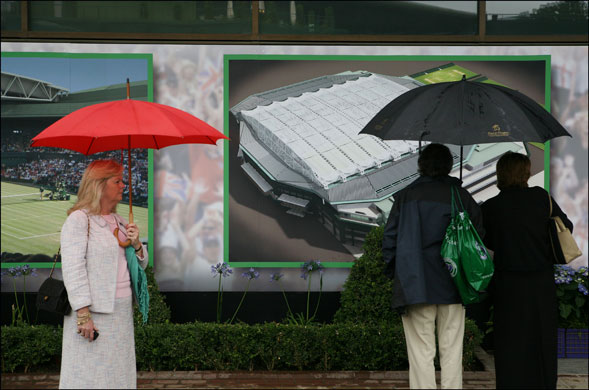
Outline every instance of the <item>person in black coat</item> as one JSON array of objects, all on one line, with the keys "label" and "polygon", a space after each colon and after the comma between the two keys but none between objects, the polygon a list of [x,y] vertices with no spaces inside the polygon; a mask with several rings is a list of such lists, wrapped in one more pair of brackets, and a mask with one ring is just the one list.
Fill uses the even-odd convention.
[{"label": "person in black coat", "polygon": [[436,388],[434,361],[436,348],[434,332],[437,324],[442,388],[462,388],[462,354],[465,314],[459,293],[441,256],[441,246],[451,219],[451,187],[456,186],[463,204],[480,236],[484,236],[480,207],[467,191],[461,187],[461,181],[448,175],[452,168],[453,161],[451,153],[446,146],[439,144],[428,144],[421,153],[417,163],[420,177],[408,186],[394,195],[394,202],[384,232],[382,252],[386,265],[385,272],[389,277],[394,278],[392,308],[401,311],[408,352],[410,383],[410,388]]},{"label": "person in black coat", "polygon": [[500,193],[482,204],[484,226],[486,230],[485,245],[494,252],[495,272],[489,288],[493,301],[493,327],[495,347],[494,352],[497,388],[557,388],[557,302],[553,267],[554,259],[549,234],[550,201],[552,201],[552,216],[559,216],[572,232],[573,225],[554,200],[540,187],[528,187],[527,182],[530,176],[530,159],[522,154],[508,152],[497,162],[497,183]]}]

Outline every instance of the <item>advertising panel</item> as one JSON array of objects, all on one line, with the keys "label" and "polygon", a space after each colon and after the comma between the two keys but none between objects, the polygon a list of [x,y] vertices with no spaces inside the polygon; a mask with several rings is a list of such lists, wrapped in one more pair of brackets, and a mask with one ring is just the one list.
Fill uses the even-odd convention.
[{"label": "advertising panel", "polygon": [[[283,285],[286,291],[306,291],[308,285],[300,276],[300,266],[303,261],[319,260],[327,267],[323,279],[323,291],[341,291],[355,257],[361,253],[361,235],[337,227],[343,221],[354,227],[374,217],[378,224],[386,217],[389,195],[351,199],[357,203],[345,204],[347,198],[328,202],[339,188],[349,187],[363,175],[346,164],[335,165],[338,171],[350,174],[334,176],[315,162],[326,154],[307,156],[313,163],[301,158],[307,150],[282,141],[273,144],[269,141],[280,130],[270,125],[255,127],[255,110],[281,107],[278,101],[245,109],[244,104],[277,91],[287,92],[287,98],[302,105],[334,87],[344,92],[357,81],[363,82],[371,77],[420,83],[434,82],[459,72],[479,81],[496,82],[521,91],[551,111],[572,135],[574,139],[558,139],[543,145],[527,144],[513,146],[532,157],[534,175],[531,184],[547,187],[575,225],[574,235],[584,254],[576,263],[587,263],[587,47],[519,47],[353,46],[156,45],[33,43],[9,43],[2,44],[5,52],[137,53],[153,56],[153,100],[188,112],[227,134],[231,138],[216,145],[177,145],[153,152],[153,224],[150,254],[160,289],[164,291],[217,291],[218,281],[211,272],[211,266],[225,261],[236,271],[222,283],[225,291],[243,291],[248,281],[239,275],[253,266],[262,275],[250,285],[249,291],[280,291],[280,286],[269,282],[270,273],[283,272]],[[493,163],[502,151],[493,146],[464,146],[463,178],[479,202],[494,195]],[[332,83],[331,88],[302,90],[299,96],[291,89],[317,79],[331,78],[346,72],[347,83]],[[401,156],[363,169],[366,176],[411,159],[416,147],[409,144]],[[282,174],[299,175],[306,186],[276,174],[277,163],[287,163]],[[12,291],[12,280],[2,279],[2,291]],[[296,160],[317,169],[294,170]],[[258,186],[256,173],[272,187]],[[319,290],[319,280],[313,280],[312,290]],[[34,291],[36,287],[27,280],[27,289]],[[407,172],[404,177],[409,181],[413,173]],[[457,160],[461,152],[453,146]],[[460,175],[457,164],[452,174]],[[282,112],[269,113],[280,118]],[[299,199],[310,200],[305,206]],[[317,109],[329,109],[324,104]]]}]

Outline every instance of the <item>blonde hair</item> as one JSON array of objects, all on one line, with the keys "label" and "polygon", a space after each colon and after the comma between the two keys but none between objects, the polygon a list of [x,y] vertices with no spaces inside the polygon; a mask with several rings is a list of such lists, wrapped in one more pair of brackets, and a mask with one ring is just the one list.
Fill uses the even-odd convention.
[{"label": "blonde hair", "polygon": [[[95,160],[85,169],[77,194],[78,198],[74,206],[67,211],[68,215],[77,210],[84,209],[88,210],[89,214],[98,215],[101,213],[101,206],[100,204],[102,193],[108,179],[115,176],[121,175],[123,171],[123,166],[113,160]],[[116,203],[111,211],[116,213]]]}]

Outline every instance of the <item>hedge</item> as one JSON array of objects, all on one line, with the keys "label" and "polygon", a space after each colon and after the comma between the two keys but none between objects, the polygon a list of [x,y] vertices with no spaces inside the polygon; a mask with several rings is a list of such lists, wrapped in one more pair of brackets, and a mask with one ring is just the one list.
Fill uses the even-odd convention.
[{"label": "hedge", "polygon": [[[396,322],[366,325],[348,323],[304,326],[274,323],[256,324],[258,325],[203,323],[184,324],[164,323],[135,327],[137,370],[321,370],[407,370],[408,366],[404,336],[401,324]],[[54,371],[59,369],[59,361],[61,353],[62,328],[46,325],[31,326],[3,326],[1,337],[2,372]],[[464,342],[464,366],[466,370],[475,368],[474,348],[481,342],[481,335],[474,322],[467,320]]]}]

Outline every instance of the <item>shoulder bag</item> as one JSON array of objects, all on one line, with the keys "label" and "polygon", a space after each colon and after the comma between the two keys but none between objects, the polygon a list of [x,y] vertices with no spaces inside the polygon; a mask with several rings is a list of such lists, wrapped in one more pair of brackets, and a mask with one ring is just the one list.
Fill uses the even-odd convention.
[{"label": "shoulder bag", "polygon": [[569,229],[564,224],[559,216],[552,216],[552,198],[548,192],[550,209],[549,218],[550,218],[549,225],[549,234],[551,246],[556,264],[567,264],[582,255],[582,253],[575,241]]},{"label": "shoulder bag", "polygon": [[[63,281],[52,277],[58,257],[60,257],[60,247],[54,258],[53,266],[49,276],[41,285],[38,291],[36,302],[37,309],[63,315],[67,315],[71,310],[65,286]],[[88,223],[87,237],[89,240],[90,222],[89,217],[87,213]]]}]

